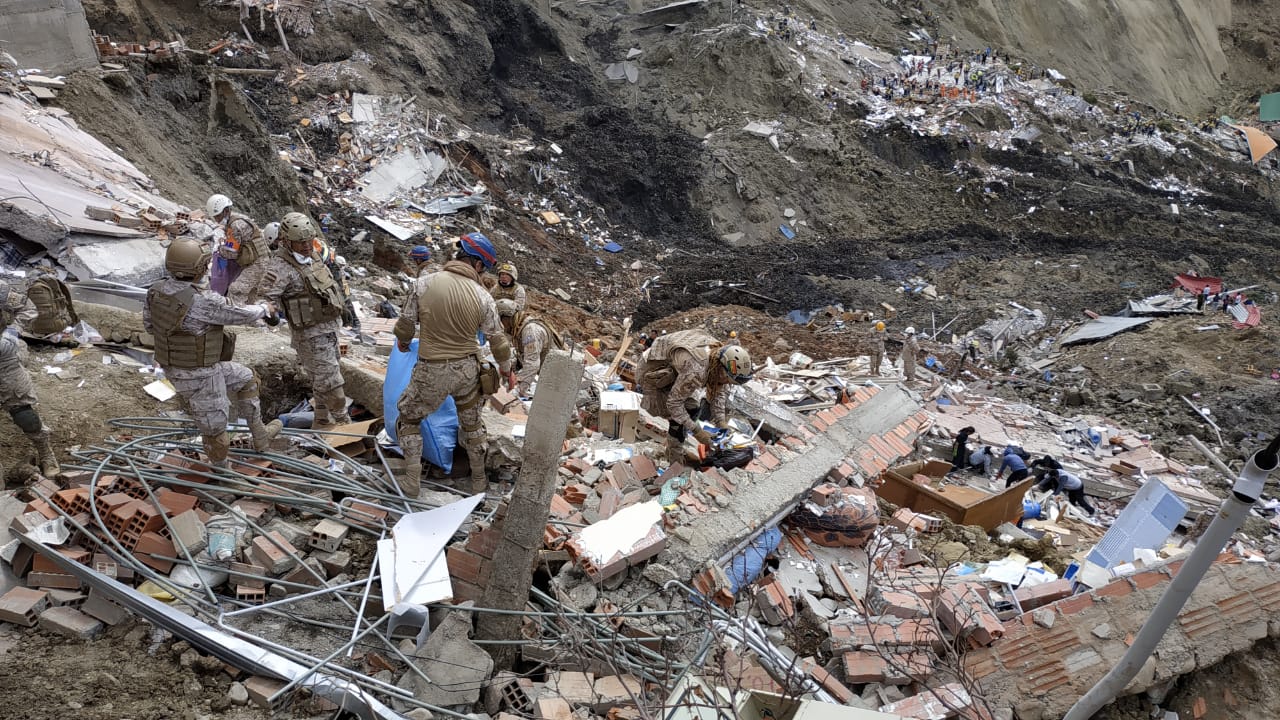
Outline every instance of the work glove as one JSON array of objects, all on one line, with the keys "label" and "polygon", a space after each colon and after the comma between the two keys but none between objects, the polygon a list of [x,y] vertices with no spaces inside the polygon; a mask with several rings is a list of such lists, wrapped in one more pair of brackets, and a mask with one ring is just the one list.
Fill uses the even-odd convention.
[{"label": "work glove", "polygon": [[411,347],[410,343],[406,342],[397,341],[397,348],[400,352],[405,353],[409,352]]},{"label": "work glove", "polygon": [[713,441],[712,435],[708,431],[700,427],[692,433],[696,440],[703,445],[711,445]]}]

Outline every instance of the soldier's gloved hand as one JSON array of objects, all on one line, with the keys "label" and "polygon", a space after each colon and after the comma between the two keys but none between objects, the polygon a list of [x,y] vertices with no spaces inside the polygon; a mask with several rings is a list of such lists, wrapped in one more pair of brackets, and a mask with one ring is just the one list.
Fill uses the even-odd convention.
[{"label": "soldier's gloved hand", "polygon": [[711,445],[713,441],[711,434],[703,428],[700,427],[692,433],[696,439],[701,445]]},{"label": "soldier's gloved hand", "polygon": [[508,385],[508,389],[513,391],[517,388],[518,384],[518,379],[516,373],[513,371],[508,371],[506,377]]},{"label": "soldier's gloved hand", "polygon": [[410,343],[406,342],[397,341],[397,348],[400,352],[405,353],[409,352],[411,346]]}]

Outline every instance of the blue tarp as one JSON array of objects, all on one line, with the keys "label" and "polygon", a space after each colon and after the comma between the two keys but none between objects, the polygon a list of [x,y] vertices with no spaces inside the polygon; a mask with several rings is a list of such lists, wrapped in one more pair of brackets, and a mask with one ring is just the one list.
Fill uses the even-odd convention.
[{"label": "blue tarp", "polygon": [[782,533],[776,527],[767,529],[746,548],[731,559],[725,571],[730,583],[729,590],[736,596],[740,589],[754,581],[761,573],[767,556],[777,549],[782,539]]},{"label": "blue tarp", "polygon": [[[457,443],[458,421],[455,403],[452,397],[448,397],[437,411],[422,421],[421,432],[423,439],[422,457],[447,473],[452,471],[453,454]],[[398,417],[397,403],[408,384],[418,358],[418,340],[414,339],[406,353],[393,346],[389,359],[384,386],[383,406],[386,429],[392,439],[398,441],[395,428]]]}]

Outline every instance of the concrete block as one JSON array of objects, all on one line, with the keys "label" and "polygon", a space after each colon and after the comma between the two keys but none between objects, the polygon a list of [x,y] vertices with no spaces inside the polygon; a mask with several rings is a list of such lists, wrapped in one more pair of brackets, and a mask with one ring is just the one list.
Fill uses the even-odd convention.
[{"label": "concrete block", "polygon": [[50,604],[51,606],[58,607],[65,606],[80,609],[87,597],[86,594],[78,591],[62,589],[52,589],[48,591]]},{"label": "concrete block", "polygon": [[139,536],[134,549],[134,556],[148,566],[162,573],[167,573],[172,570],[174,562],[170,560],[160,559],[164,557],[176,557],[177,552],[172,541],[154,532],[144,532]]},{"label": "concrete block", "polygon": [[100,621],[79,610],[68,607],[54,607],[46,610],[40,614],[38,624],[42,629],[60,634],[72,639],[89,640],[95,639],[104,629],[104,624]]},{"label": "concrete block", "polygon": [[91,588],[87,599],[79,609],[86,614],[103,622],[108,625],[114,626],[130,618],[131,614],[121,606],[95,589]]},{"label": "concrete block", "polygon": [[462,608],[448,612],[417,654],[417,664],[424,674],[431,679],[430,683],[423,682],[419,676],[410,672],[401,681],[401,686],[411,690],[425,703],[445,707],[474,704],[479,700],[482,688],[492,675],[494,660],[488,653],[469,639],[472,626],[471,613]]},{"label": "concrete block", "polygon": [[27,627],[35,626],[40,613],[47,609],[50,604],[47,592],[30,588],[20,587],[15,587],[0,597],[0,620]]},{"label": "concrete block", "polygon": [[172,517],[170,521],[172,538],[176,547],[185,547],[187,551],[194,555],[207,547],[207,530],[198,513],[194,510],[188,510]]},{"label": "concrete block", "polygon": [[306,547],[312,532],[311,528],[302,524],[289,522],[277,516],[264,526],[264,530],[268,533],[277,532],[296,548]]},{"label": "concrete block", "polygon": [[341,544],[346,538],[350,530],[349,526],[343,524],[328,518],[322,520],[313,527],[308,538],[308,546],[326,552],[334,552],[338,550]]},{"label": "concrete block", "polygon": [[574,716],[571,706],[563,698],[555,697],[543,697],[535,701],[535,708],[534,717],[538,720],[573,720]]},{"label": "concrete block", "polygon": [[[308,557],[298,567],[281,577],[281,580],[290,583],[318,588],[322,586],[322,580],[327,579],[329,575],[324,565],[314,557]],[[287,587],[288,593],[299,593],[305,591],[297,588]]]},{"label": "concrete block", "polygon": [[27,577],[27,586],[34,588],[52,588],[77,589],[81,586],[79,580],[74,576],[68,574],[58,573],[45,573],[32,571]]},{"label": "concrete block", "polygon": [[340,550],[335,552],[316,552],[311,555],[312,559],[318,560],[323,567],[329,577],[347,572],[350,568],[352,560],[349,552]]},{"label": "concrete block", "polygon": [[561,671],[551,675],[547,684],[548,688],[573,706],[588,706],[592,704],[595,694],[593,687],[594,681],[594,674],[574,671]]}]

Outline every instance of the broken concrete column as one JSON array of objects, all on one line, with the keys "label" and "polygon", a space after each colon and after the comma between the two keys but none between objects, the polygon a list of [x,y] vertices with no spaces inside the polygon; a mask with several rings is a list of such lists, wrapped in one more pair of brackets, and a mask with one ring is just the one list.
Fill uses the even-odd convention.
[{"label": "broken concrete column", "polygon": [[[493,568],[481,602],[482,607],[519,611],[527,603],[532,581],[532,570],[543,541],[544,530],[550,515],[551,500],[557,483],[557,474],[565,433],[574,410],[583,367],[565,351],[551,351],[543,364],[530,413],[519,482],[514,491],[504,520],[498,548],[494,555]],[[515,640],[520,638],[521,615],[487,614],[480,619],[478,637],[496,640]],[[501,669],[509,669],[515,659],[516,645],[492,645],[493,658]]]},{"label": "broken concrete column", "polygon": [[426,658],[418,662],[418,667],[431,681],[426,683],[416,673],[408,672],[402,677],[399,686],[412,691],[419,700],[429,704],[442,707],[471,706],[479,700],[482,689],[492,673],[494,662],[490,655],[469,639],[472,628],[471,613],[465,605],[448,612],[438,627],[434,629],[417,656]]}]

